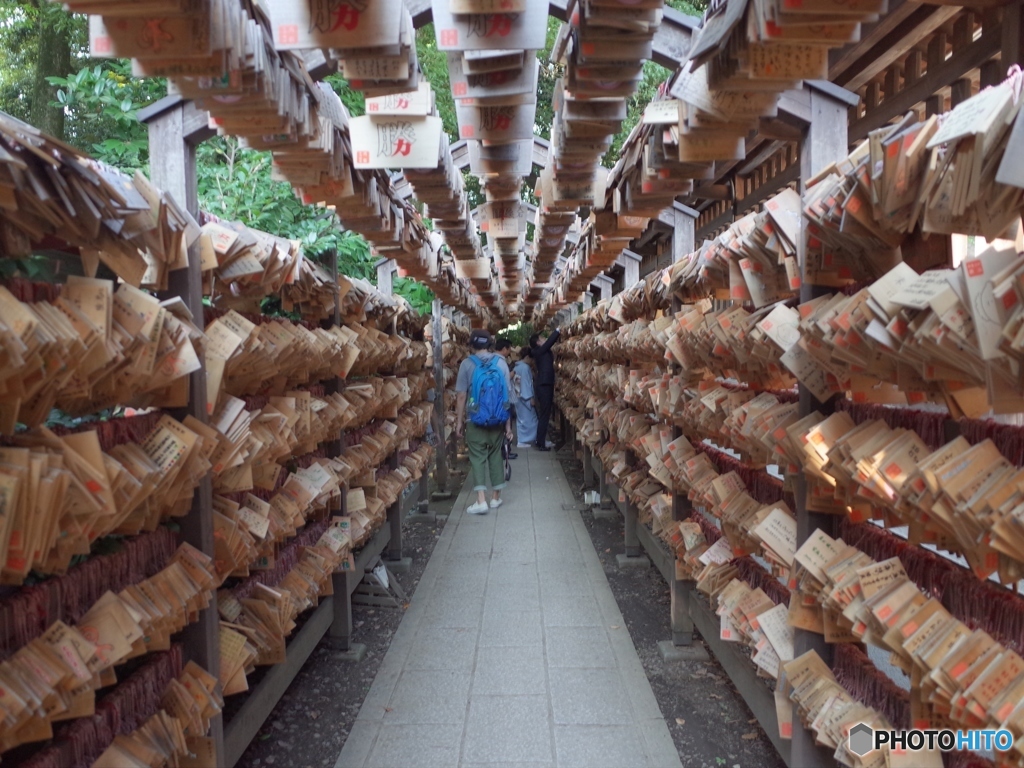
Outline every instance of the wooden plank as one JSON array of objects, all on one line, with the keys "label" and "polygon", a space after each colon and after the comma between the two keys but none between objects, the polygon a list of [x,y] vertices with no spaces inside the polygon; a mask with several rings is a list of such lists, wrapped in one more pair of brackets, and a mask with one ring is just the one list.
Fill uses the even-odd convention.
[{"label": "wooden plank", "polygon": [[654,536],[653,532],[645,525],[639,523],[636,528],[636,533],[641,545],[651,561],[664,578],[667,584],[671,585],[675,576],[675,559],[661,540]]},{"label": "wooden plank", "polygon": [[708,238],[722,227],[731,224],[734,219],[734,214],[731,206],[721,214],[717,216],[698,228],[695,233],[695,239],[700,242]]},{"label": "wooden plank", "polygon": [[[835,762],[829,754],[826,761],[794,765],[791,755],[791,742],[780,737],[773,693],[762,679],[757,676],[755,668],[749,658],[737,644],[719,640],[720,619],[701,598],[695,594],[690,601],[690,614],[701,636],[717,660],[726,671],[730,679],[786,764],[792,768],[809,768],[813,766],[835,766]],[[794,728],[800,728],[799,723],[794,723]]]},{"label": "wooden plank", "polygon": [[736,203],[733,215],[737,218],[741,217],[754,208],[792,183],[800,179],[799,166],[795,164],[782,171],[776,176],[752,191],[750,196]]},{"label": "wooden plank", "polygon": [[381,607],[398,608],[401,606],[396,599],[392,597],[382,597],[367,595],[356,592],[353,597],[353,604],[366,606]]},{"label": "wooden plank", "polygon": [[902,58],[929,35],[958,15],[960,8],[953,6],[920,6],[899,26],[880,39],[875,46],[858,60],[855,65],[842,75],[834,78],[834,82],[851,90],[858,90]]},{"label": "wooden plank", "polygon": [[741,167],[736,170],[736,173],[741,176],[745,176],[750,174],[786,146],[787,142],[778,140],[767,143],[764,147],[752,155],[748,155],[748,158]]},{"label": "wooden plank", "polygon": [[270,668],[258,685],[249,692],[246,701],[224,728],[224,759],[222,764],[231,768],[236,764],[331,625],[334,611],[333,597],[325,597],[303,626],[288,643],[286,661]]},{"label": "wooden plank", "polygon": [[917,10],[921,7],[920,3],[909,0],[897,0],[889,4],[889,9],[878,21],[862,26],[861,40],[857,43],[831,50],[829,57],[829,79],[837,83],[841,75],[878,45],[880,41],[888,35]]},{"label": "wooden plank", "polygon": [[805,88],[783,92],[778,103],[780,118],[784,115],[805,124],[811,120],[810,105],[810,90]]},{"label": "wooden plank", "polygon": [[949,85],[970,71],[979,67],[998,53],[1001,40],[1001,33],[998,28],[984,31],[980,38],[941,63],[938,67],[930,68],[924,76],[891,99],[887,99],[876,109],[867,113],[849,126],[849,142],[856,142],[866,137],[869,132],[888,123],[923,102],[942,88]]}]

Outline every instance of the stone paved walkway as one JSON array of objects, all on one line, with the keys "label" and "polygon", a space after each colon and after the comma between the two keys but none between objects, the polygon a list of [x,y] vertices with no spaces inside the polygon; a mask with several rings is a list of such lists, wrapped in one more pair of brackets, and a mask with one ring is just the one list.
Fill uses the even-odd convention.
[{"label": "stone paved walkway", "polygon": [[472,768],[486,766],[551,768],[678,768],[681,762],[555,454],[523,449],[512,463],[513,474],[503,507],[480,517],[464,514],[472,492],[464,488],[337,762],[336,768]]}]

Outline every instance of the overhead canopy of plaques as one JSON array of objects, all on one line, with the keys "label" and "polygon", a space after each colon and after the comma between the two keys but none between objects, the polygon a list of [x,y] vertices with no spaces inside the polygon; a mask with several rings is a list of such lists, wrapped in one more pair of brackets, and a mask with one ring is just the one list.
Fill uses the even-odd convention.
[{"label": "overhead canopy of plaques", "polygon": [[[828,50],[857,39],[861,24],[879,19],[886,0],[868,0],[845,6],[813,0],[783,7],[765,0],[725,0],[711,4],[701,24],[663,7],[663,0],[555,0],[317,0],[313,2],[209,0],[144,29],[145,19],[107,3],[89,22],[92,55],[132,57],[136,74],[168,77],[171,92],[193,100],[215,130],[240,137],[243,145],[273,152],[275,177],[289,181],[304,201],[333,208],[345,226],[363,235],[379,255],[394,259],[406,274],[426,282],[448,303],[495,320],[512,316],[546,317],[587,290],[594,277],[613,266],[622,252],[650,232],[649,223],[686,195],[719,194],[718,168],[746,159],[750,138],[780,115],[780,103],[804,80],[828,76]],[[431,88],[419,71],[414,30],[433,20],[437,47],[446,54],[459,136],[445,136]],[[645,60],[679,67],[626,141],[613,169],[600,163],[627,115],[627,103],[641,80]],[[565,68],[552,94],[555,117],[547,144],[534,137],[540,50],[545,47],[548,14],[564,19],[549,58]],[[315,80],[336,69],[367,97],[366,115],[352,119],[333,91]],[[467,205],[461,170],[479,176],[486,203],[474,216]],[[523,182],[540,165],[533,193],[540,202],[536,210],[523,208]],[[421,216],[431,218],[434,238]]]}]

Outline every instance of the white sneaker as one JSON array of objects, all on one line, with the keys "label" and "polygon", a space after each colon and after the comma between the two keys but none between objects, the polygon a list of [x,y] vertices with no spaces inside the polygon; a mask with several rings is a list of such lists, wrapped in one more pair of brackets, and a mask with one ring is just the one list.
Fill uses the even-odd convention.
[{"label": "white sneaker", "polygon": [[532,444],[524,443],[517,443],[517,448],[519,449],[523,449],[532,448],[533,446]]},{"label": "white sneaker", "polygon": [[475,515],[484,514],[488,512],[489,507],[486,501],[484,502],[478,502],[471,505],[466,509],[467,514]]},{"label": "white sneaker", "polygon": [[502,505],[503,501],[501,498],[495,499],[492,498],[489,503],[491,509],[497,509]]}]

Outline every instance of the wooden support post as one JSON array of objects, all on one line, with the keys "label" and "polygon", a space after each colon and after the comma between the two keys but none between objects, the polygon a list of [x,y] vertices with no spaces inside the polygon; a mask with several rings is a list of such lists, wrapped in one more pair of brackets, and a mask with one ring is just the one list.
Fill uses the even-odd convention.
[{"label": "wooden support post", "polygon": [[698,212],[679,203],[674,203],[672,211],[674,222],[672,241],[672,264],[677,263],[695,250],[695,226]]},{"label": "wooden support post", "polygon": [[[617,556],[618,567],[649,567],[651,563],[649,558],[645,555],[638,533],[639,522],[637,509],[634,503],[626,496],[623,501],[624,531],[624,550],[622,555]],[[627,449],[626,453],[628,465],[632,465],[635,457],[632,451]]]},{"label": "wooden support post", "polygon": [[[199,214],[196,175],[196,147],[194,141],[201,141],[206,135],[196,135],[186,120],[186,103],[179,103],[169,109],[148,116],[151,178],[154,185],[166,191],[194,217]],[[186,659],[194,661],[216,677],[220,668],[219,619],[215,593],[209,607],[200,612],[198,621],[187,626],[182,633]],[[213,508],[211,479],[208,474],[200,482],[194,494],[190,511],[181,521],[182,539],[208,555],[214,556]],[[180,297],[191,312],[197,327],[205,326],[202,293],[201,258],[198,243],[188,250],[188,268],[169,272],[168,290],[161,295],[162,299]],[[189,376],[189,403],[182,413],[175,414],[179,419],[190,415],[205,424],[209,422],[205,364]],[[224,757],[223,718],[218,714],[211,722],[211,732],[219,765]]]},{"label": "wooden support post", "polygon": [[[690,602],[695,584],[692,580],[679,579],[674,572],[670,585],[670,600],[671,641],[673,646],[691,646],[693,642],[693,622]],[[692,511],[692,505],[687,495],[672,492],[672,518],[676,523],[687,519]],[[671,307],[674,314],[681,309],[681,301],[673,296]],[[673,440],[681,437],[683,433],[679,426],[673,426],[672,432]],[[695,247],[691,241],[691,250]],[[691,230],[691,240],[693,235]]]},{"label": "wooden support post", "polygon": [[444,377],[442,331],[442,308],[440,299],[434,299],[432,307],[433,359],[433,370],[435,382],[434,391],[434,428],[437,439],[435,458],[435,483],[439,493],[447,493],[448,479],[447,444],[445,428]]},{"label": "wooden support post", "polygon": [[429,512],[430,484],[429,471],[424,471],[418,482],[418,494],[417,514],[425,514]]},{"label": "wooden support post", "polygon": [[386,296],[391,296],[393,293],[393,277],[397,270],[397,264],[395,260],[391,259],[381,259],[376,263],[377,279],[377,287],[380,292]]},{"label": "wooden support post", "polygon": [[640,281],[640,267],[642,260],[642,256],[630,250],[624,250],[615,263],[620,265],[624,268],[623,290],[629,289]]},{"label": "wooden support post", "polygon": [[[402,498],[400,494],[395,502],[387,508],[387,523],[390,528],[390,538],[387,546],[383,554],[383,559],[387,562],[388,568],[396,572],[407,571],[411,565],[411,558],[405,558],[403,551],[403,530]],[[392,470],[397,469],[400,465],[397,451],[388,458],[388,467]]]},{"label": "wooden support post", "polygon": [[951,84],[951,108],[953,108],[972,97],[972,80],[968,77],[964,77]]},{"label": "wooden support post", "polygon": [[[821,169],[847,155],[847,138],[846,105],[815,89],[810,90],[810,120],[801,143],[801,195],[806,180],[813,178]],[[794,722],[791,765],[806,768],[835,765],[831,752],[818,746],[811,731],[799,726],[799,714],[794,706]],[[831,535],[835,533],[837,517],[812,512],[808,509],[806,478],[801,472],[797,478],[796,496],[797,546],[805,542],[814,530],[820,528]],[[814,649],[828,666],[832,661],[832,648],[825,643],[822,635],[796,629],[793,647],[797,656]],[[805,273],[800,298],[803,303],[828,292],[828,288],[812,284],[806,273],[807,257],[807,232],[802,232],[798,244],[799,260]],[[802,417],[816,410],[826,414],[831,412],[833,402],[819,403],[802,384],[799,389],[799,412]]]},{"label": "wooden support post", "polygon": [[594,480],[593,457],[589,446],[583,442],[583,452],[584,480],[584,489],[592,489],[594,485]]},{"label": "wooden support post", "polygon": [[1000,59],[993,59],[981,65],[980,72],[980,87],[983,88],[997,84],[1003,80],[1006,74],[1005,69],[1002,64]]},{"label": "wooden support post", "polygon": [[964,11],[954,21],[953,28],[952,45],[954,52],[961,50],[966,47],[972,42],[975,23],[975,16],[972,12]]},{"label": "wooden support post", "polygon": [[609,492],[609,486],[607,480],[607,473],[601,465],[598,470],[599,478],[599,493],[600,495],[599,508],[603,510],[608,510],[613,506]]},{"label": "wooden support post", "polygon": [[[671,582],[671,605],[670,610],[672,638],[673,646],[690,646],[693,642],[693,622],[690,609],[690,600],[694,586],[694,581],[676,578],[674,573]],[[672,512],[673,520],[678,522],[686,519],[690,515],[692,508],[690,501],[685,495],[673,493],[672,500]],[[683,433],[677,426],[673,431],[674,437],[678,437]]]},{"label": "wooden support post", "polygon": [[606,275],[602,274],[595,277],[591,284],[592,286],[596,286],[600,293],[600,300],[609,300],[612,298],[614,281]]},{"label": "wooden support post", "polygon": [[[332,648],[350,653],[354,650],[351,643],[354,626],[352,615],[352,605],[348,571],[337,571],[332,576],[334,615],[328,634],[329,642]],[[342,488],[340,516],[347,516],[347,496],[348,488],[347,484]]]},{"label": "wooden support post", "polygon": [[1013,0],[1008,4],[1002,7],[1001,31],[1002,35],[1000,59],[1002,77],[1006,76],[1007,69],[1014,64],[1024,64],[1024,0]]},{"label": "wooden support post", "polygon": [[627,558],[636,558],[642,555],[642,548],[637,533],[638,518],[635,506],[627,496],[625,503],[624,530],[624,553]]}]

